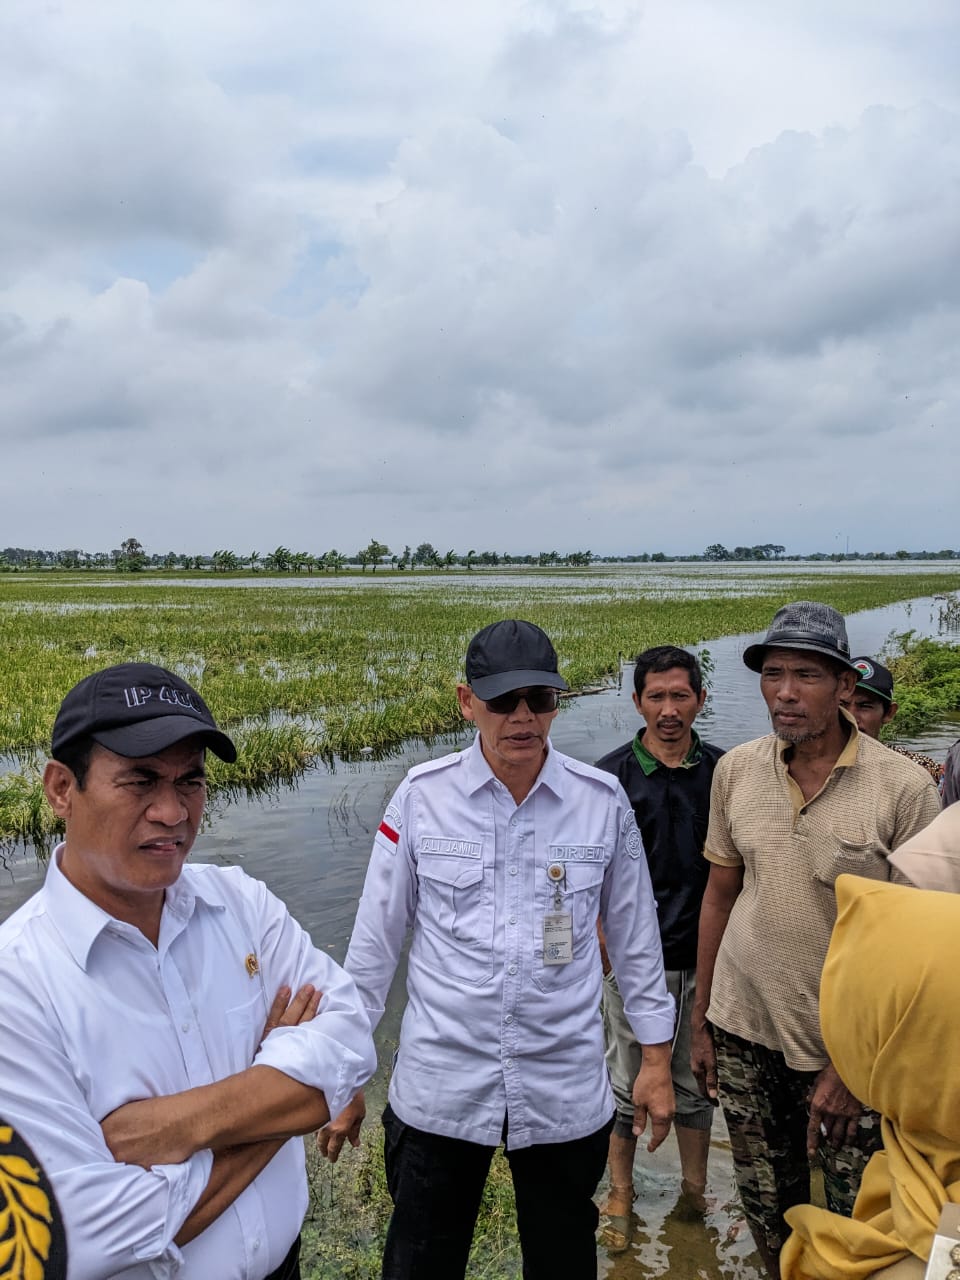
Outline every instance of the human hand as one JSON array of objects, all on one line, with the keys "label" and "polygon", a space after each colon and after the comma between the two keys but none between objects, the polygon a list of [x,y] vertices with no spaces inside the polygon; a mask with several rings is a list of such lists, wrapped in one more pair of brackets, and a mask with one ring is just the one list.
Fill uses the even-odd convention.
[{"label": "human hand", "polygon": [[691,1031],[691,1069],[701,1092],[714,1103],[718,1103],[718,1088],[716,1052],[711,1027],[704,1021],[694,1020]]},{"label": "human hand", "polygon": [[272,1030],[279,1026],[294,1026],[311,1021],[317,1014],[323,994],[311,984],[305,984],[291,999],[291,987],[281,985],[269,1010],[260,1041],[261,1045]]},{"label": "human hand", "polygon": [[360,1090],[349,1104],[328,1124],[318,1131],[317,1142],[320,1153],[334,1165],[337,1161],[346,1138],[355,1149],[359,1146],[361,1126],[366,1114],[364,1092]]},{"label": "human hand", "polygon": [[807,1131],[807,1157],[813,1160],[823,1137],[835,1148],[851,1143],[854,1139],[863,1108],[859,1100],[852,1095],[840,1078],[831,1063],[816,1076],[810,1097],[809,1106],[810,1110]]},{"label": "human hand", "polygon": [[675,1112],[675,1100],[670,1067],[670,1054],[671,1046],[668,1041],[665,1045],[644,1045],[642,1065],[634,1083],[633,1092],[634,1116],[633,1133],[638,1138],[644,1131],[649,1117],[651,1129],[651,1136],[646,1150],[652,1152],[657,1149],[669,1132]]}]

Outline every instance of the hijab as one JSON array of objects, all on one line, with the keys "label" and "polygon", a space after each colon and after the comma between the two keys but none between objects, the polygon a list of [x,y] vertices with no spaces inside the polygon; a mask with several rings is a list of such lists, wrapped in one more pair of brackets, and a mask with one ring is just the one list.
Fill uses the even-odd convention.
[{"label": "hijab", "polygon": [[837,878],[838,915],[822,976],[820,1007],[823,1035],[832,1063],[854,1096],[881,1114],[882,1148],[868,1162],[851,1219],[810,1205],[793,1207],[785,1217],[792,1231],[781,1256],[781,1280],[849,1280],[870,1276],[909,1255],[926,1261],[944,1202],[960,1203],[960,897],[844,875]]}]

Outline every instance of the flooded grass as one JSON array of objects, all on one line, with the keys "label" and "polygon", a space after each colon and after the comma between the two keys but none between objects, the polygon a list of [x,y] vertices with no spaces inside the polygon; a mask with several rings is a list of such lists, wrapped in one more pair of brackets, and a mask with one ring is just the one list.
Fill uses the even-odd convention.
[{"label": "flooded grass", "polygon": [[719,592],[717,576],[668,574],[652,585],[650,575],[622,571],[546,578],[484,577],[473,583],[432,581],[429,589],[337,584],[322,591],[299,587],[152,585],[125,581],[78,585],[76,578],[6,579],[0,583],[0,753],[20,758],[14,773],[0,776],[0,843],[32,842],[43,852],[56,832],[40,796],[38,768],[59,702],[66,690],[89,672],[120,661],[150,661],[171,668],[197,686],[242,750],[236,766],[211,760],[210,779],[212,793],[248,793],[294,779],[313,763],[383,753],[414,737],[429,738],[456,728],[460,721],[454,693],[467,641],[482,626],[504,616],[524,616],[546,628],[561,655],[562,671],[575,690],[614,678],[623,659],[654,643],[691,643],[765,627],[778,606],[801,595],[820,599],[847,613],[906,599],[958,590],[957,572],[824,575],[803,571],[731,576]]}]

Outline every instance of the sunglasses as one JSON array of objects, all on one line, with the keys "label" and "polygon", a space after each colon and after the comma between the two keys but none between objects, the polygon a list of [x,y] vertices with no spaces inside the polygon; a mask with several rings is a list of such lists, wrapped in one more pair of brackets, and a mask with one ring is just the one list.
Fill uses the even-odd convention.
[{"label": "sunglasses", "polygon": [[558,690],[550,687],[538,686],[523,690],[514,690],[484,701],[488,710],[497,714],[504,715],[513,714],[522,699],[530,712],[536,715],[554,711],[558,708],[559,695]]}]

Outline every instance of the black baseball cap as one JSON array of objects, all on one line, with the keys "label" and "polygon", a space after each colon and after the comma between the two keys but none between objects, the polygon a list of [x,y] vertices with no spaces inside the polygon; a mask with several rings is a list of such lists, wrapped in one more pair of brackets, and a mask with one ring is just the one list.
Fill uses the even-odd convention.
[{"label": "black baseball cap", "polygon": [[121,756],[140,757],[154,755],[189,737],[196,737],[224,761],[231,763],[237,759],[237,750],[231,739],[218,728],[206,704],[197,692],[181,678],[161,667],[144,663],[126,663],[109,667],[84,678],[64,698],[54,724],[52,739],[52,754],[56,759],[60,750],[81,737],[90,736],[101,745]]},{"label": "black baseball cap", "polygon": [[492,623],[474,636],[468,646],[465,666],[467,682],[480,699],[487,700],[516,689],[537,686],[568,690],[568,684],[558,673],[557,655],[549,638],[539,627],[526,621],[510,619]]},{"label": "black baseball cap", "polygon": [[861,688],[877,696],[887,703],[892,703],[894,683],[892,674],[888,669],[871,658],[865,657],[859,657],[852,660],[858,676],[857,688]]}]

